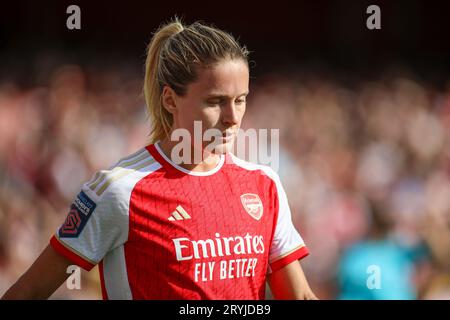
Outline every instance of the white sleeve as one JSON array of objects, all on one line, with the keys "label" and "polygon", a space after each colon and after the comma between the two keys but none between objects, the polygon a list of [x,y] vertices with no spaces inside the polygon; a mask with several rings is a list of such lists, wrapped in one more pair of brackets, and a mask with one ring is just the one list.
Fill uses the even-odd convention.
[{"label": "white sleeve", "polygon": [[295,228],[292,222],[291,212],[286,194],[279,178],[277,174],[274,171],[271,175],[276,185],[278,204],[278,212],[274,235],[269,255],[269,266],[268,273],[275,271],[296,260],[301,259],[309,254],[309,252],[302,238],[299,233]]},{"label": "white sleeve", "polygon": [[126,198],[120,188],[112,186],[100,195],[93,190],[89,183],[85,183],[82,187],[80,192],[75,199],[70,208],[65,221],[50,241],[51,244],[55,250],[84,269],[89,270],[102,260],[105,255],[111,250],[121,245],[127,240],[128,234],[128,217],[129,199]]}]

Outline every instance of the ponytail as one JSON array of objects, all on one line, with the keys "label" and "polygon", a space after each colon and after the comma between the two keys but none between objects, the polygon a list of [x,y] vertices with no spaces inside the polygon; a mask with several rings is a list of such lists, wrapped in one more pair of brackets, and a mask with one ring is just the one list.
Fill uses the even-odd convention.
[{"label": "ponytail", "polygon": [[147,112],[149,117],[152,118],[152,125],[150,135],[151,144],[168,135],[173,122],[173,117],[162,105],[161,101],[162,87],[158,77],[159,69],[161,48],[162,48],[167,40],[173,35],[183,31],[183,26],[177,18],[176,20],[160,28],[154,35],[148,46],[145,71],[144,88],[144,95],[147,107]]}]

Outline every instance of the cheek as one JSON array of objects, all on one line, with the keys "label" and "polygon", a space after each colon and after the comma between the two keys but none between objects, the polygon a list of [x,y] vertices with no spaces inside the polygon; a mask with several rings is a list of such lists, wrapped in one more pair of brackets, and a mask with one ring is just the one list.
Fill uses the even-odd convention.
[{"label": "cheek", "polygon": [[177,120],[177,126],[181,128],[185,128],[193,134],[196,121],[201,121],[201,125],[202,131],[215,126],[220,120],[220,108],[214,108],[203,106],[201,102],[197,102],[195,103],[186,101],[180,108],[176,116]]},{"label": "cheek", "polygon": [[191,127],[190,126],[189,124],[192,124],[195,119],[196,119],[198,107],[194,106],[188,99],[187,101],[183,101],[183,103],[179,105],[178,111],[176,117],[178,118],[178,122],[183,126]]},{"label": "cheek", "polygon": [[205,125],[211,126],[217,123],[220,119],[221,113],[221,109],[216,107],[210,108],[212,107],[206,107],[208,108],[203,108],[203,109],[200,116]]},{"label": "cheek", "polygon": [[242,108],[239,109],[241,118],[244,116],[246,109],[246,105],[245,103],[242,107]]},{"label": "cheek", "polygon": [[246,108],[245,104],[244,106],[238,108],[237,110],[239,121],[240,122],[242,122],[242,120],[245,114]]}]

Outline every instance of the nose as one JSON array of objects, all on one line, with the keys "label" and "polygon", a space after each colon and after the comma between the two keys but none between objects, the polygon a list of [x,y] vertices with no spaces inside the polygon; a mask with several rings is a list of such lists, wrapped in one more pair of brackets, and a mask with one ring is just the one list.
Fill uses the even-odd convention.
[{"label": "nose", "polygon": [[239,118],[235,103],[232,101],[223,106],[222,111],[222,121],[225,126],[230,127],[238,124],[239,122]]}]

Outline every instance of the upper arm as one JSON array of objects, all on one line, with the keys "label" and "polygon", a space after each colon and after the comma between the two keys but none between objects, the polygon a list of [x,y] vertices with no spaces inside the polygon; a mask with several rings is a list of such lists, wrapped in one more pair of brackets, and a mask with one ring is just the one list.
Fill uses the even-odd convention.
[{"label": "upper arm", "polygon": [[280,269],[268,275],[267,280],[273,295],[275,299],[295,299],[316,300],[317,298],[311,290],[301,267],[300,263],[297,260],[292,262]]},{"label": "upper arm", "polygon": [[[94,267],[110,250],[125,242],[127,236],[128,220],[126,215],[127,209],[125,200],[121,193],[122,189],[113,186],[99,193],[87,183],[82,186],[81,190],[70,207],[65,221],[52,238],[49,245],[28,270],[5,295],[4,298],[15,299],[37,299],[48,298],[64,281],[69,276],[66,272],[68,266],[74,264],[78,265],[88,271]],[[105,176],[104,180],[108,181],[109,177]]]},{"label": "upper arm", "polygon": [[1,299],[46,299],[51,296],[56,289],[66,280],[69,275],[67,272],[67,267],[72,264],[72,262],[56,252],[49,244],[32,265],[19,279],[5,294]]},{"label": "upper arm", "polygon": [[[71,206],[68,214],[66,220],[52,238],[50,243],[57,252],[76,264],[88,271],[92,269],[108,252],[121,245],[126,241],[128,234],[128,205],[127,196],[123,195],[123,188],[117,185],[109,186],[109,188],[103,192],[98,192],[87,183],[82,188]],[[105,176],[106,181],[113,178]]]}]

